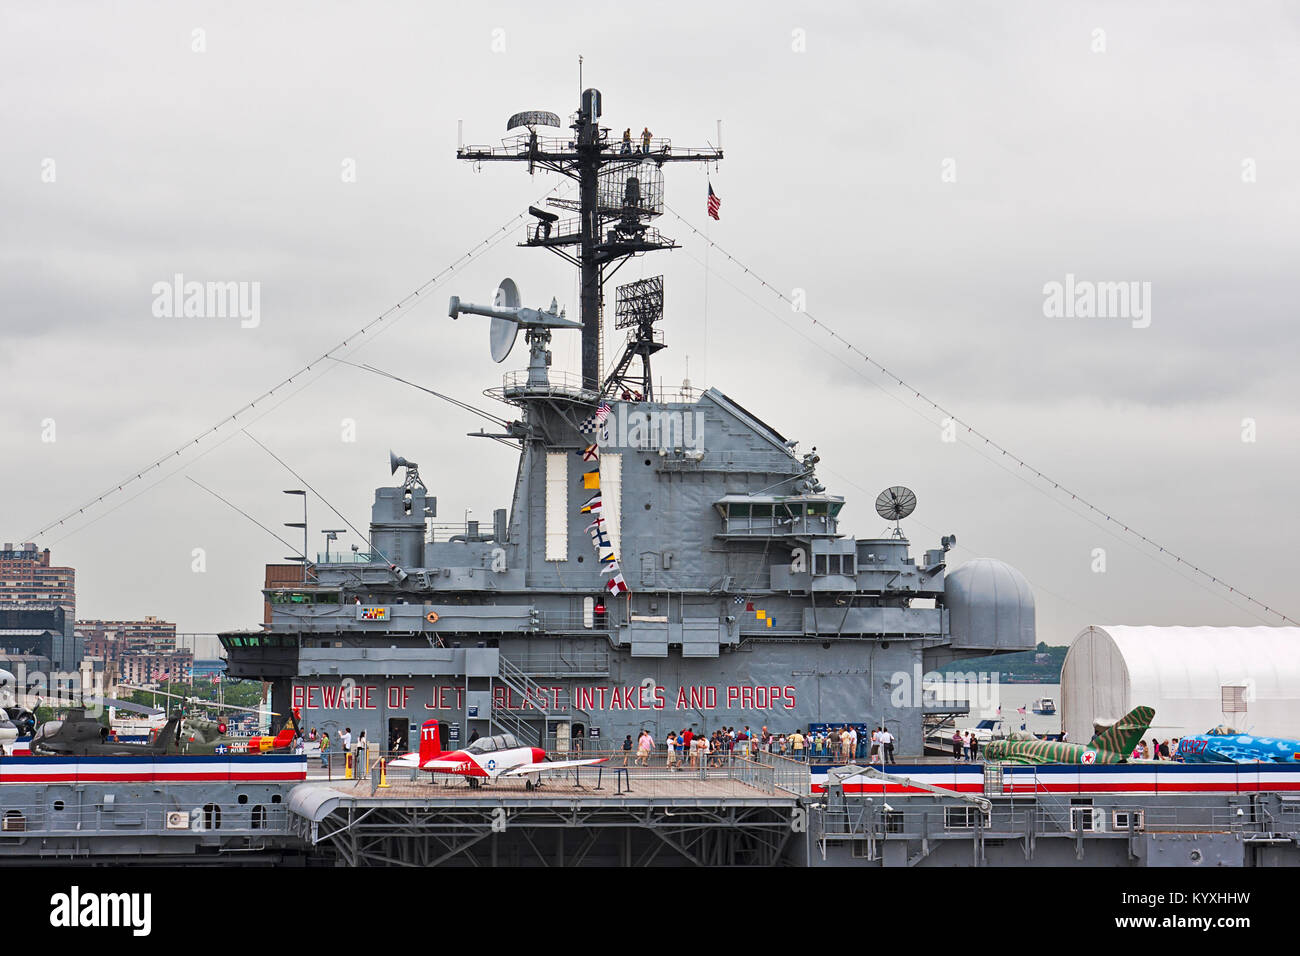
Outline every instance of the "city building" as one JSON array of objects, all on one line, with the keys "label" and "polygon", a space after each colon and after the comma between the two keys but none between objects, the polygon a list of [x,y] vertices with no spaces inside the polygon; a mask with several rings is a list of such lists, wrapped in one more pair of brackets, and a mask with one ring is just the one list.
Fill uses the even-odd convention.
[{"label": "city building", "polygon": [[35,543],[27,542],[17,548],[6,542],[0,552],[0,606],[16,606],[47,608],[52,605],[63,609],[62,630],[56,635],[52,635],[47,655],[54,670],[74,671],[84,655],[83,647],[75,634],[75,568],[52,566],[50,549],[38,550]]},{"label": "city building", "polygon": [[192,682],[194,660],[192,651],[186,649],[162,653],[136,653],[123,655],[116,662],[117,683],[138,686],[171,682],[188,683]]},{"label": "city building", "polygon": [[115,661],[128,654],[146,654],[153,655],[170,653],[177,649],[176,624],[147,615],[143,620],[110,621],[106,620],[78,620],[75,627],[76,634],[84,641],[85,654],[102,657],[107,661]]}]

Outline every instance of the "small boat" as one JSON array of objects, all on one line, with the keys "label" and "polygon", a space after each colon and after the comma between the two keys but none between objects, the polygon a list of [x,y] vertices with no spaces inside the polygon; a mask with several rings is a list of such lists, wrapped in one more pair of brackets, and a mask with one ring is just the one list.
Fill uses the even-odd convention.
[{"label": "small boat", "polygon": [[1043,715],[1054,715],[1057,711],[1054,701],[1050,698],[1042,698],[1033,702],[1031,709],[1034,714]]}]

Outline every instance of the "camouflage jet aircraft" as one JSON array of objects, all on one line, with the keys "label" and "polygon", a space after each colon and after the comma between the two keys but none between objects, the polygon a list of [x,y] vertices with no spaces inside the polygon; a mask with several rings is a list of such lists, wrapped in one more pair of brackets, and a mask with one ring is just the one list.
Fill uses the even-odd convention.
[{"label": "camouflage jet aircraft", "polygon": [[1029,765],[1046,764],[1111,764],[1127,762],[1137,744],[1142,740],[1154,717],[1154,708],[1139,705],[1113,725],[1096,734],[1088,744],[1036,740],[1032,741],[1003,740],[993,741],[984,746],[983,753],[986,761]]}]

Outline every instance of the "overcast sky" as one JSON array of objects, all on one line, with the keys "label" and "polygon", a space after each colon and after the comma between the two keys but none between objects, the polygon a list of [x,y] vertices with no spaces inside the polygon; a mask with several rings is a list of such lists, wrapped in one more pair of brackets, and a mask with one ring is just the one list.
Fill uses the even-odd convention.
[{"label": "overcast sky", "polygon": [[[0,446],[4,451],[0,539],[17,542],[202,432],[399,301],[563,181],[514,166],[470,167],[454,159],[459,118],[468,143],[496,143],[516,110],[575,111],[581,53],[584,83],[604,91],[605,126],[649,128],[681,145],[714,143],[719,118],[727,159],[708,174],[724,206],[710,238],[780,291],[804,290],[809,314],[1043,471],[1183,557],[1299,618],[1291,559],[1300,440],[1295,312],[1300,11],[1285,4],[878,3],[585,5],[377,3],[34,5],[5,0],[0,38]],[[1086,624],[1278,624],[1099,522],[964,433],[944,443],[938,414],[852,355],[716,251],[706,247],[669,214],[658,225],[684,248],[629,264],[620,278],[665,273],[668,346],[657,373],[717,387],[822,457],[821,480],[848,499],[842,528],[863,537],[883,532],[871,501],[887,485],[911,486],[920,504],[906,526],[917,552],[956,532],[952,564],[990,554],[1021,568],[1036,590],[1040,639],[1065,644]],[[37,541],[78,571],[78,617],[133,618],[154,613],[196,633],[259,624],[263,566],[291,552],[186,480],[191,475],[292,540],[298,480],[230,425]],[[327,362],[239,420],[359,526],[367,523],[373,487],[388,480],[387,449],[418,461],[445,521],[508,506],[515,465],[509,449],[465,436],[479,421],[413,389]],[[502,275],[516,278],[527,304],[577,304],[575,275],[554,256],[515,248],[511,234],[354,348],[349,357],[486,406],[481,390],[499,382],[482,320],[446,318],[447,295],[486,301]],[[188,280],[260,283],[260,319],[155,317],[153,285],[180,273]],[[1076,281],[1150,283],[1147,319],[1045,316],[1045,284]],[[667,203],[703,231],[706,169],[668,167]],[[340,519],[310,501],[311,551]],[[578,371],[578,338],[556,335],[556,367]],[[194,548],[205,550],[206,572],[192,570]]]}]

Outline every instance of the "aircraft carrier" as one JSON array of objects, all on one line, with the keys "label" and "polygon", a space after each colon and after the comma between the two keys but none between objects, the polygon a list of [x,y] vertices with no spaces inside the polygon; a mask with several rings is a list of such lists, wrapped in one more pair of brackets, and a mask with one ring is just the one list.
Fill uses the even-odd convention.
[{"label": "aircraft carrier", "polygon": [[[924,696],[923,675],[953,660],[1035,648],[1034,598],[1024,576],[1004,562],[982,558],[948,570],[949,535],[914,552],[904,529],[916,502],[902,476],[874,502],[850,503],[819,480],[817,449],[777,430],[760,405],[716,389],[664,391],[651,366],[665,346],[662,276],[607,287],[629,258],[677,248],[654,224],[665,210],[665,171],[677,163],[719,163],[721,148],[683,148],[666,139],[610,135],[599,90],[586,89],[569,121],[539,110],[510,116],[501,145],[460,147],[458,157],[472,164],[515,163],[570,179],[575,190],[534,209],[519,245],[556,254],[579,271],[578,314],[528,305],[508,278],[488,305],[452,298],[447,319],[482,323],[485,350],[497,364],[526,353],[527,365],[485,390],[505,408],[493,430],[459,440],[505,442],[519,455],[513,496],[486,522],[447,528],[417,460],[447,445],[445,436],[393,435],[397,455],[374,466],[394,479],[374,492],[367,548],[309,562],[299,581],[268,580],[269,625],[222,635],[230,677],[270,682],[273,709],[337,740],[345,726],[387,752],[407,751],[431,718],[450,747],[497,733],[561,754],[613,752],[615,759],[536,790],[502,784],[476,790],[366,768],[347,780],[296,757],[265,781],[245,782],[248,758],[208,758],[207,783],[186,783],[162,757],[157,770],[174,774],[151,789],[71,760],[54,783],[16,777],[13,760],[0,769],[7,806],[30,808],[0,846],[5,858],[288,860],[349,864],[521,864],[1066,865],[1262,865],[1300,860],[1300,778],[1217,768],[1131,768],[1069,767],[1063,777],[924,759],[926,724],[956,711]],[[663,765],[662,744],[669,731],[708,733],[723,726],[786,733],[818,724],[889,728],[898,740],[892,778],[801,763],[763,752],[676,772]],[[839,530],[846,507],[891,521],[892,535],[860,540]],[[619,745],[647,729],[659,744],[651,766],[624,768]],[[552,367],[553,337],[579,336],[583,364],[576,375]],[[605,359],[605,303],[611,290],[622,352]],[[867,762],[865,739],[849,763]]]}]

